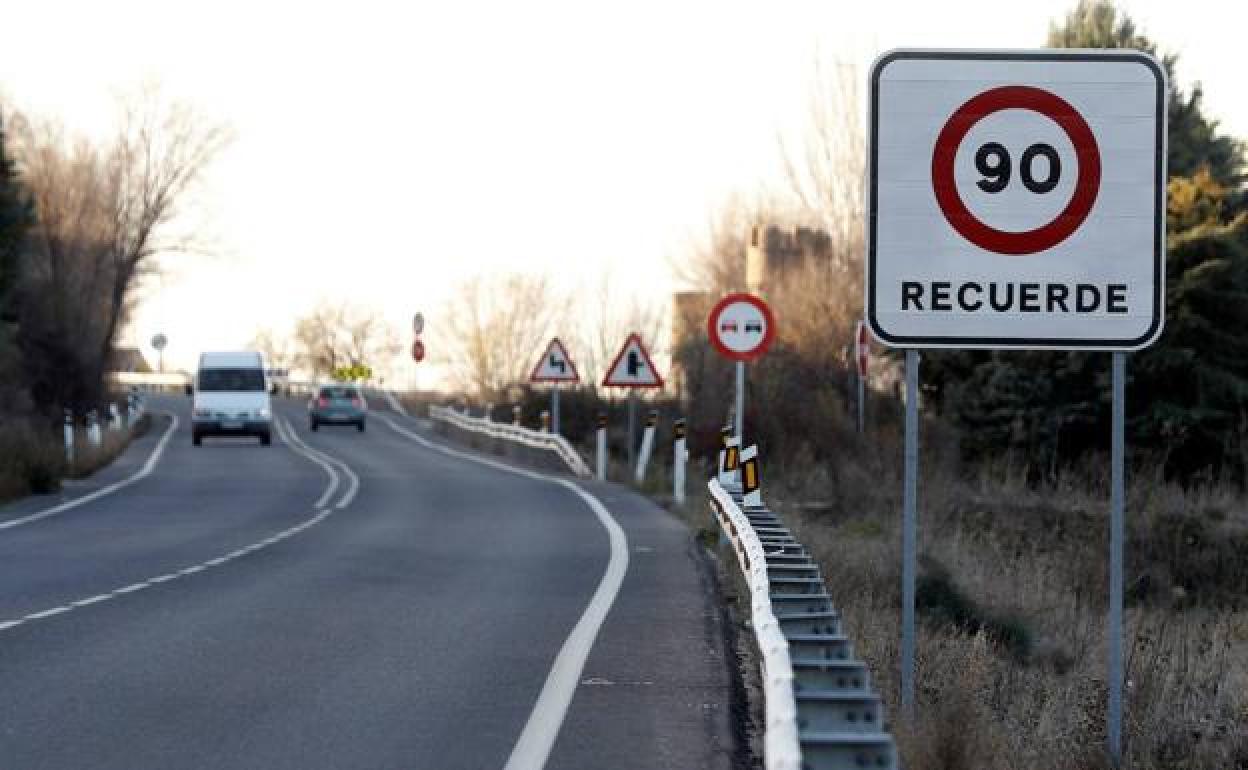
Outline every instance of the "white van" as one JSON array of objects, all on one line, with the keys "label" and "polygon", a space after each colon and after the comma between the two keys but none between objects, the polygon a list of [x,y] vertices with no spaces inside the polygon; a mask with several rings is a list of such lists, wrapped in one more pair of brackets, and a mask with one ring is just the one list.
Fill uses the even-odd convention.
[{"label": "white van", "polygon": [[193,394],[192,427],[193,445],[200,446],[204,436],[257,436],[262,445],[270,445],[272,412],[263,356],[258,351],[201,353]]}]

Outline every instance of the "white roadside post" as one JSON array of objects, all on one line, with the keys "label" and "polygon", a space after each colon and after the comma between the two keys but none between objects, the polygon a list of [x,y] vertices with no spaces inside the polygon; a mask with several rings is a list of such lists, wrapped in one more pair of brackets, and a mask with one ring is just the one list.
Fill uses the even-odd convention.
[{"label": "white roadside post", "polygon": [[735,363],[734,432],[739,442],[743,442],[746,380],[745,363],[756,359],[767,350],[775,336],[775,321],[769,306],[759,297],[744,293],[735,293],[723,297],[712,309],[707,320],[708,337],[719,353]]},{"label": "white roadside post", "polygon": [[492,416],[494,404],[492,403],[487,403],[485,406],[485,411],[483,417],[484,420],[488,421],[492,421]]},{"label": "white roadside post", "polygon": [[686,421],[683,417],[674,422],[673,433],[674,438],[673,445],[673,498],[675,505],[684,506],[686,499],[686,468],[688,457],[686,442]]},{"label": "white roadside post", "polygon": [[738,482],[737,477],[740,460],[739,439],[735,436],[730,436],[725,440],[723,449],[721,453],[721,461],[717,470],[719,483],[726,489],[735,488]]},{"label": "white roadside post", "polygon": [[752,509],[761,509],[763,505],[761,497],[761,476],[758,457],[758,445],[751,445],[741,450],[740,456],[743,500],[742,507],[747,510]]},{"label": "white roadside post", "polygon": [[521,426],[522,411],[522,407],[518,404],[513,407],[513,425],[517,426]]},{"label": "white roadside post", "polygon": [[877,58],[869,75],[866,317],[875,338],[906,353],[905,481],[903,499],[903,634],[901,673],[903,713],[914,716],[915,587],[917,542],[918,390],[919,349],[1088,350],[1112,353],[1111,471],[1106,750],[1112,768],[1122,763],[1124,467],[1125,448],[1123,411],[1126,354],[1153,345],[1163,329],[1166,186],[1166,74],[1154,56],[1137,50],[1043,50],[1025,51],[896,50]]},{"label": "white roadside post", "polygon": [[596,476],[599,481],[606,481],[607,459],[607,440],[608,416],[605,411],[599,411],[597,418],[596,441]]},{"label": "white roadside post", "polygon": [[635,482],[641,485],[644,481],[650,457],[652,453],[658,417],[658,410],[652,410],[647,417],[640,451],[635,474]]},{"label": "white roadside post", "polygon": [[540,414],[540,432],[547,433],[551,432],[551,414],[549,410],[542,410]]},{"label": "white roadside post", "polygon": [[64,412],[63,438],[67,464],[72,467],[74,463],[74,434],[73,415],[72,410],[67,408]]},{"label": "white roadside post", "polygon": [[87,418],[88,420],[87,430],[89,443],[97,449],[102,443],[102,437],[101,435],[97,410],[93,409],[88,412]]},{"label": "white roadside post", "polygon": [[120,431],[122,427],[121,417],[118,409],[115,403],[109,403],[110,419],[110,429],[114,432]]}]

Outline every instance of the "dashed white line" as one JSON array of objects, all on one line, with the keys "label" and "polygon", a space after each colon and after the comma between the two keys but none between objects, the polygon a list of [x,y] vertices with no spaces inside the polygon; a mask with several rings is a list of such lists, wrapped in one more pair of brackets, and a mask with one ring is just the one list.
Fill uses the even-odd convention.
[{"label": "dashed white line", "polygon": [[73,609],[72,606],[59,606],[36,613],[29,614],[23,619],[27,621],[42,619],[70,611]]},{"label": "dashed white line", "polygon": [[[266,548],[291,537],[321,522],[353,500],[359,488],[359,478],[344,462],[302,443],[296,435],[293,427],[279,419],[276,423],[279,435],[290,444],[293,450],[324,468],[330,476],[329,485],[317,504],[315,513],[304,521],[267,538],[206,561],[119,588],[105,594],[100,594],[59,606],[0,622],[0,632],[34,621],[41,620],[146,589],[154,585],[172,581],[214,568],[233,560]],[[177,416],[169,415],[172,420],[171,426],[141,472],[110,488],[102,489],[91,495],[25,518],[0,523],[0,529],[6,528],[54,514],[98,497],[139,479],[151,472],[170,435],[177,425]],[[350,479],[351,485],[332,509],[324,506],[339,486],[339,477],[333,465],[341,467]]]},{"label": "dashed white line", "polygon": [[72,607],[82,607],[108,600],[113,598],[113,594],[101,594],[91,597],[73,602]]}]

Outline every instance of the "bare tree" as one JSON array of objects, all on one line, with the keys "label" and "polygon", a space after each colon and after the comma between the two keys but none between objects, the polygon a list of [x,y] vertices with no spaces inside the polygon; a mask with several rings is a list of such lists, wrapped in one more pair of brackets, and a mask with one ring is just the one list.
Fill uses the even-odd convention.
[{"label": "bare tree", "polygon": [[120,127],[113,141],[100,147],[83,139],[70,140],[58,124],[21,118],[14,122],[14,149],[36,209],[36,221],[23,263],[22,346],[32,373],[32,396],[46,409],[97,401],[116,337],[133,304],[133,290],[161,253],[188,249],[192,242],[187,234],[176,235],[174,225],[206,167],[231,138],[226,127],[205,121],[186,105],[167,102],[152,88],[122,103]]},{"label": "bare tree", "polygon": [[272,329],[268,328],[263,328],[254,335],[249,344],[249,348],[257,351],[264,355],[267,365],[273,368],[289,369],[296,363],[297,357],[294,342],[289,336],[280,334]]},{"label": "bare tree", "polygon": [[545,277],[519,274],[505,274],[485,277],[476,276],[460,284],[442,314],[441,341],[445,351],[439,358],[447,366],[451,380],[458,387],[486,399],[499,398],[508,386],[526,380],[533,365],[560,319],[566,315],[566,302],[558,298]]},{"label": "bare tree", "polygon": [[293,362],[313,376],[328,377],[341,367],[368,366],[375,371],[389,362],[401,349],[398,335],[392,325],[376,312],[362,306],[353,304],[340,304],[322,301],[308,314],[297,321],[295,326]]}]

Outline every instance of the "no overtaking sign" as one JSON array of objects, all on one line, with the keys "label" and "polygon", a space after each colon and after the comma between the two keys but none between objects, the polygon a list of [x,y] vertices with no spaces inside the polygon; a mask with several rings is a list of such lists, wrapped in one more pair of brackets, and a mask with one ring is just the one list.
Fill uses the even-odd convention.
[{"label": "no overtaking sign", "polygon": [[897,51],[881,56],[871,71],[867,317],[876,336],[893,346],[1133,350],[1152,344],[1162,328],[1165,165],[1165,78],[1155,58],[1136,52],[1086,51],[993,52]]}]

